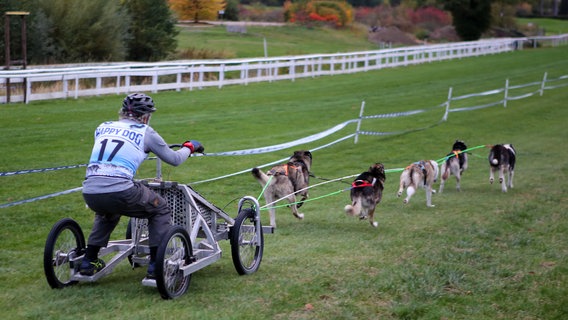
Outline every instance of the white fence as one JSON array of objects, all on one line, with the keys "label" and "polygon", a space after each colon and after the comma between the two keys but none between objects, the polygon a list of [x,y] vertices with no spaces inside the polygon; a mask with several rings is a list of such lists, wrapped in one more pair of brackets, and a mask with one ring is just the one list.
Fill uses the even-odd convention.
[{"label": "white fence", "polygon": [[[506,52],[522,48],[529,38],[503,38],[468,42],[463,42],[346,53],[309,55],[266,58],[219,60],[197,60],[150,63],[102,65],[80,67],[50,68],[0,71],[0,103],[19,102],[27,102],[39,100],[73,98],[111,94],[122,94],[135,91],[152,92],[167,90],[189,90],[238,84],[243,85],[253,82],[287,80],[293,81],[298,78],[351,73],[415,64]],[[549,40],[554,46],[568,43],[568,34],[554,37],[538,37],[539,41]]]},{"label": "white fence", "polygon": [[[95,96],[109,94],[122,94],[136,91],[155,92],[167,90],[189,90],[238,84],[243,85],[254,82],[285,80],[293,80],[300,78],[361,72],[386,68],[468,57],[501,53],[523,48],[523,44],[532,39],[526,38],[502,38],[496,39],[420,46],[347,53],[308,55],[265,58],[221,60],[195,60],[154,63],[140,63],[58,68],[32,68],[24,70],[8,70],[0,71],[0,103],[21,102],[27,103],[38,100],[76,98],[86,96]],[[568,44],[568,34],[551,37],[539,37],[537,41],[549,41],[552,46]]]}]

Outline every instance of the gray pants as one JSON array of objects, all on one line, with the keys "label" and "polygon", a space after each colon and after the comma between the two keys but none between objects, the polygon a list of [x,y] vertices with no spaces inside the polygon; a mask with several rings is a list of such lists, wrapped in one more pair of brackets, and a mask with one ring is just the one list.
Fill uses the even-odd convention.
[{"label": "gray pants", "polygon": [[118,223],[121,216],[125,216],[148,219],[149,247],[158,247],[163,236],[168,230],[171,224],[171,209],[169,208],[165,199],[151,190],[146,186],[139,182],[134,182],[134,187],[120,192],[97,194],[82,194],[87,205],[96,213],[93,227],[88,239],[88,245],[106,247],[109,241],[112,232]]}]

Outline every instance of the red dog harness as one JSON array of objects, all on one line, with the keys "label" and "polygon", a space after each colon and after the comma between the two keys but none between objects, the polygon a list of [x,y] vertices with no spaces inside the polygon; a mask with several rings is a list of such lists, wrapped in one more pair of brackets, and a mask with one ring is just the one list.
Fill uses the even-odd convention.
[{"label": "red dog harness", "polygon": [[355,188],[370,187],[374,187],[374,182],[372,183],[366,180],[356,180],[352,183],[352,187]]}]

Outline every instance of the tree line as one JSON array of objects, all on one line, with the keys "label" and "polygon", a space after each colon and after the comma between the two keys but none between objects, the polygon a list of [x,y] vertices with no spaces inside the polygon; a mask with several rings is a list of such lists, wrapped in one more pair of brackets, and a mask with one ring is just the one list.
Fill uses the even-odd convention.
[{"label": "tree line", "polygon": [[[215,19],[239,20],[239,10],[244,5],[275,7],[282,8],[285,21],[297,23],[326,23],[336,27],[345,27],[353,21],[353,7],[404,6],[416,8],[434,7],[451,12],[454,28],[462,40],[477,40],[491,26],[492,12],[497,4],[504,6],[519,4],[523,0],[110,0],[0,0],[0,12],[22,11],[31,13],[26,17],[27,31],[27,64],[77,63],[113,61],[157,61],[171,58],[177,47],[176,37],[178,32],[175,26],[178,20],[188,20],[196,22]],[[21,19],[10,19],[9,34],[10,58],[21,56]],[[525,0],[535,5],[534,10],[544,11],[545,4],[552,3],[556,14],[568,11],[568,0]],[[0,60],[5,61],[7,41],[0,41]],[[4,36],[6,24],[0,22],[0,33]]]},{"label": "tree line", "polygon": [[[9,11],[30,12],[26,19],[27,56],[29,64],[40,64],[115,61],[156,61],[164,59],[176,49],[177,43],[175,38],[178,32],[175,27],[176,20],[171,11],[166,0],[90,0],[86,1],[68,0],[0,0],[0,12],[4,13]],[[10,57],[21,56],[21,19],[10,18]],[[6,41],[2,41],[0,46],[2,62],[5,60]],[[6,27],[3,22],[0,26],[0,32],[4,36]]]}]

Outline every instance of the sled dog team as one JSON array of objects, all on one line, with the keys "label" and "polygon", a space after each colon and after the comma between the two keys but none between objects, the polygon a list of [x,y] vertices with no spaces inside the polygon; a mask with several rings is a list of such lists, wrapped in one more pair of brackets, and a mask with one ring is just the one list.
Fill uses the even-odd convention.
[{"label": "sled dog team", "polygon": [[[265,173],[258,168],[253,168],[251,173],[264,189],[264,197],[269,207],[270,225],[275,227],[276,223],[274,203],[285,196],[293,215],[299,219],[303,219],[305,215],[297,211],[308,197],[309,178],[312,161],[312,155],[310,151],[304,150],[294,151],[287,163],[276,165]],[[433,185],[440,175],[440,182],[439,193],[443,192],[445,182],[453,175],[456,180],[456,188],[459,192],[462,174],[468,167],[467,146],[463,141],[456,140],[441,166],[434,160],[420,160],[409,165],[402,171],[397,196],[400,197],[406,189],[406,198],[402,201],[406,205],[419,188],[425,189],[427,207],[433,207],[431,196],[435,192]],[[358,175],[352,182],[350,192],[351,203],[345,206],[346,214],[368,220],[372,226],[377,227],[379,223],[374,220],[374,214],[376,207],[381,201],[386,179],[384,165],[380,163],[375,163],[367,170]],[[488,158],[490,169],[490,184],[494,182],[494,176],[497,170],[502,192],[507,192],[507,188],[513,188],[513,180],[516,157],[516,152],[512,144],[498,144],[491,147]]]}]

